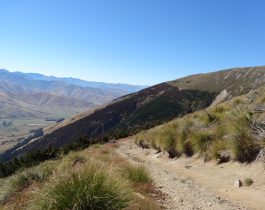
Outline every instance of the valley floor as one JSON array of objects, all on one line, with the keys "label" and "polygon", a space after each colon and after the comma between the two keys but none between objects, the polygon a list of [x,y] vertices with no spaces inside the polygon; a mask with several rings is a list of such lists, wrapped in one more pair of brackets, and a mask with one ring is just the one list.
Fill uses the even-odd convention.
[{"label": "valley floor", "polygon": [[[233,162],[218,165],[214,162],[210,162],[204,163],[202,159],[196,158],[189,158],[183,157],[176,159],[168,159],[167,155],[162,153],[157,154],[155,150],[151,149],[143,149],[139,147],[134,143],[133,138],[130,138],[119,141],[119,146],[116,150],[121,156],[132,163],[137,164],[141,163],[150,171],[155,183],[166,196],[165,200],[161,200],[161,205],[168,209],[218,209],[222,210],[227,209],[265,209],[265,166],[261,163],[255,163],[246,165]],[[239,179],[243,181],[246,178],[250,178],[255,182],[250,186],[243,186],[237,189],[234,185],[234,182]]]}]

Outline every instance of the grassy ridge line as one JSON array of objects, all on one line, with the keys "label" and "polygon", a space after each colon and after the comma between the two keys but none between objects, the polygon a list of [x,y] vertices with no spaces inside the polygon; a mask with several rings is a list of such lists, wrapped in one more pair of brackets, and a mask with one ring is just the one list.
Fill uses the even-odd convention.
[{"label": "grassy ridge line", "polygon": [[95,145],[88,149],[77,152],[73,152],[56,160],[52,160],[46,161],[37,166],[19,171],[14,175],[8,178],[0,179],[1,190],[0,195],[2,206],[0,205],[3,209],[83,209],[138,209],[142,207],[145,209],[159,209],[154,200],[149,197],[150,193],[154,194],[155,192],[150,176],[144,167],[131,165],[125,160],[119,157],[113,150],[112,145]]},{"label": "grassy ridge line", "polygon": [[265,149],[265,139],[263,133],[265,129],[264,123],[265,117],[265,94],[264,96],[265,86],[245,95],[237,97],[230,101],[188,115],[152,129],[139,133],[135,138],[136,143],[144,147],[152,147],[160,151],[166,151],[171,158],[180,156],[183,154],[190,156],[196,154],[203,157],[207,160],[215,159],[219,162],[225,162],[231,159],[242,162],[251,162],[256,158],[260,151]]}]

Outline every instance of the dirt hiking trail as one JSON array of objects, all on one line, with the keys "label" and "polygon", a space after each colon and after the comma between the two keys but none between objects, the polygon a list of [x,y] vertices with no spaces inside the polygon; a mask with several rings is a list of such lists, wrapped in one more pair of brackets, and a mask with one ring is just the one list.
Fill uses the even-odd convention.
[{"label": "dirt hiking trail", "polygon": [[[233,162],[217,165],[215,161],[205,163],[199,158],[189,158],[183,157],[176,159],[169,159],[166,153],[158,153],[152,149],[142,149],[135,144],[133,138],[130,138],[119,141],[119,146],[116,150],[119,155],[134,164],[142,164],[149,170],[156,186],[166,195],[164,200],[159,201],[162,208],[172,210],[176,209],[187,210],[193,209],[214,210],[257,209],[261,210],[265,209],[265,176],[264,165],[261,163],[255,163],[246,165]],[[244,180],[244,178],[252,178],[255,182],[249,187],[245,186],[238,188],[234,187],[234,183],[237,179]]]}]

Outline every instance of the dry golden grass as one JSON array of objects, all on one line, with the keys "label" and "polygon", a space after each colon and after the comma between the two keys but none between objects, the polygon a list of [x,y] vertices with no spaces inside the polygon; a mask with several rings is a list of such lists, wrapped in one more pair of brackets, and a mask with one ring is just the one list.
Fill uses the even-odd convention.
[{"label": "dry golden grass", "polygon": [[[107,145],[96,146],[77,152],[72,152],[58,160],[54,161],[54,164],[56,161],[56,167],[53,169],[52,174],[48,179],[42,182],[35,182],[37,181],[30,182],[18,191],[11,194],[6,201],[0,207],[0,209],[16,209],[18,210],[34,208],[33,202],[36,208],[36,195],[41,195],[46,193],[55,185],[52,180],[65,174],[78,174],[92,163],[97,165],[98,164],[110,169],[115,175],[115,180],[124,180],[129,183],[128,190],[132,192],[129,203],[126,209],[160,209],[154,198],[149,195],[152,194],[158,194],[147,171],[142,167],[130,165],[127,161],[120,157],[115,151],[117,144],[105,144]],[[42,168],[45,162],[36,167]],[[134,178],[130,178],[130,173]]]},{"label": "dry golden grass", "polygon": [[201,111],[198,111],[157,127],[141,133],[136,136],[136,141],[140,146],[145,145],[149,145],[159,151],[167,151],[170,157],[175,157],[184,154],[189,156],[197,153],[209,159],[215,159],[219,161],[222,159],[221,154],[225,152],[228,154],[230,153],[231,159],[242,162],[249,162],[254,160],[259,150],[265,147],[264,141],[261,141],[255,133],[255,128],[254,126],[265,120],[265,116],[263,112],[254,112],[256,106],[265,106],[264,94],[265,86],[253,92],[251,92],[247,95],[239,96],[228,102],[219,104]]}]

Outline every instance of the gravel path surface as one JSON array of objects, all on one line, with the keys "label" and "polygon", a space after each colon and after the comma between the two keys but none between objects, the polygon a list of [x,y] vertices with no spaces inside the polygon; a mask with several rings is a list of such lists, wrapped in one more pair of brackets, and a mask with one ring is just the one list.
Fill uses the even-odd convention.
[{"label": "gravel path surface", "polygon": [[[116,151],[124,158],[135,164],[139,163],[144,165],[150,172],[154,181],[156,186],[166,195],[165,200],[161,200],[161,207],[172,210],[177,209],[200,209],[207,210],[205,209],[218,210],[232,210],[247,209],[234,202],[231,202],[228,198],[222,197],[219,195],[212,189],[194,181],[194,180],[187,176],[178,173],[178,168],[174,166],[174,161],[169,159],[166,161],[162,159],[162,153],[156,154],[154,150],[144,150],[137,146],[130,140],[128,140],[119,142],[120,147]],[[192,166],[186,166],[187,169]]]}]

